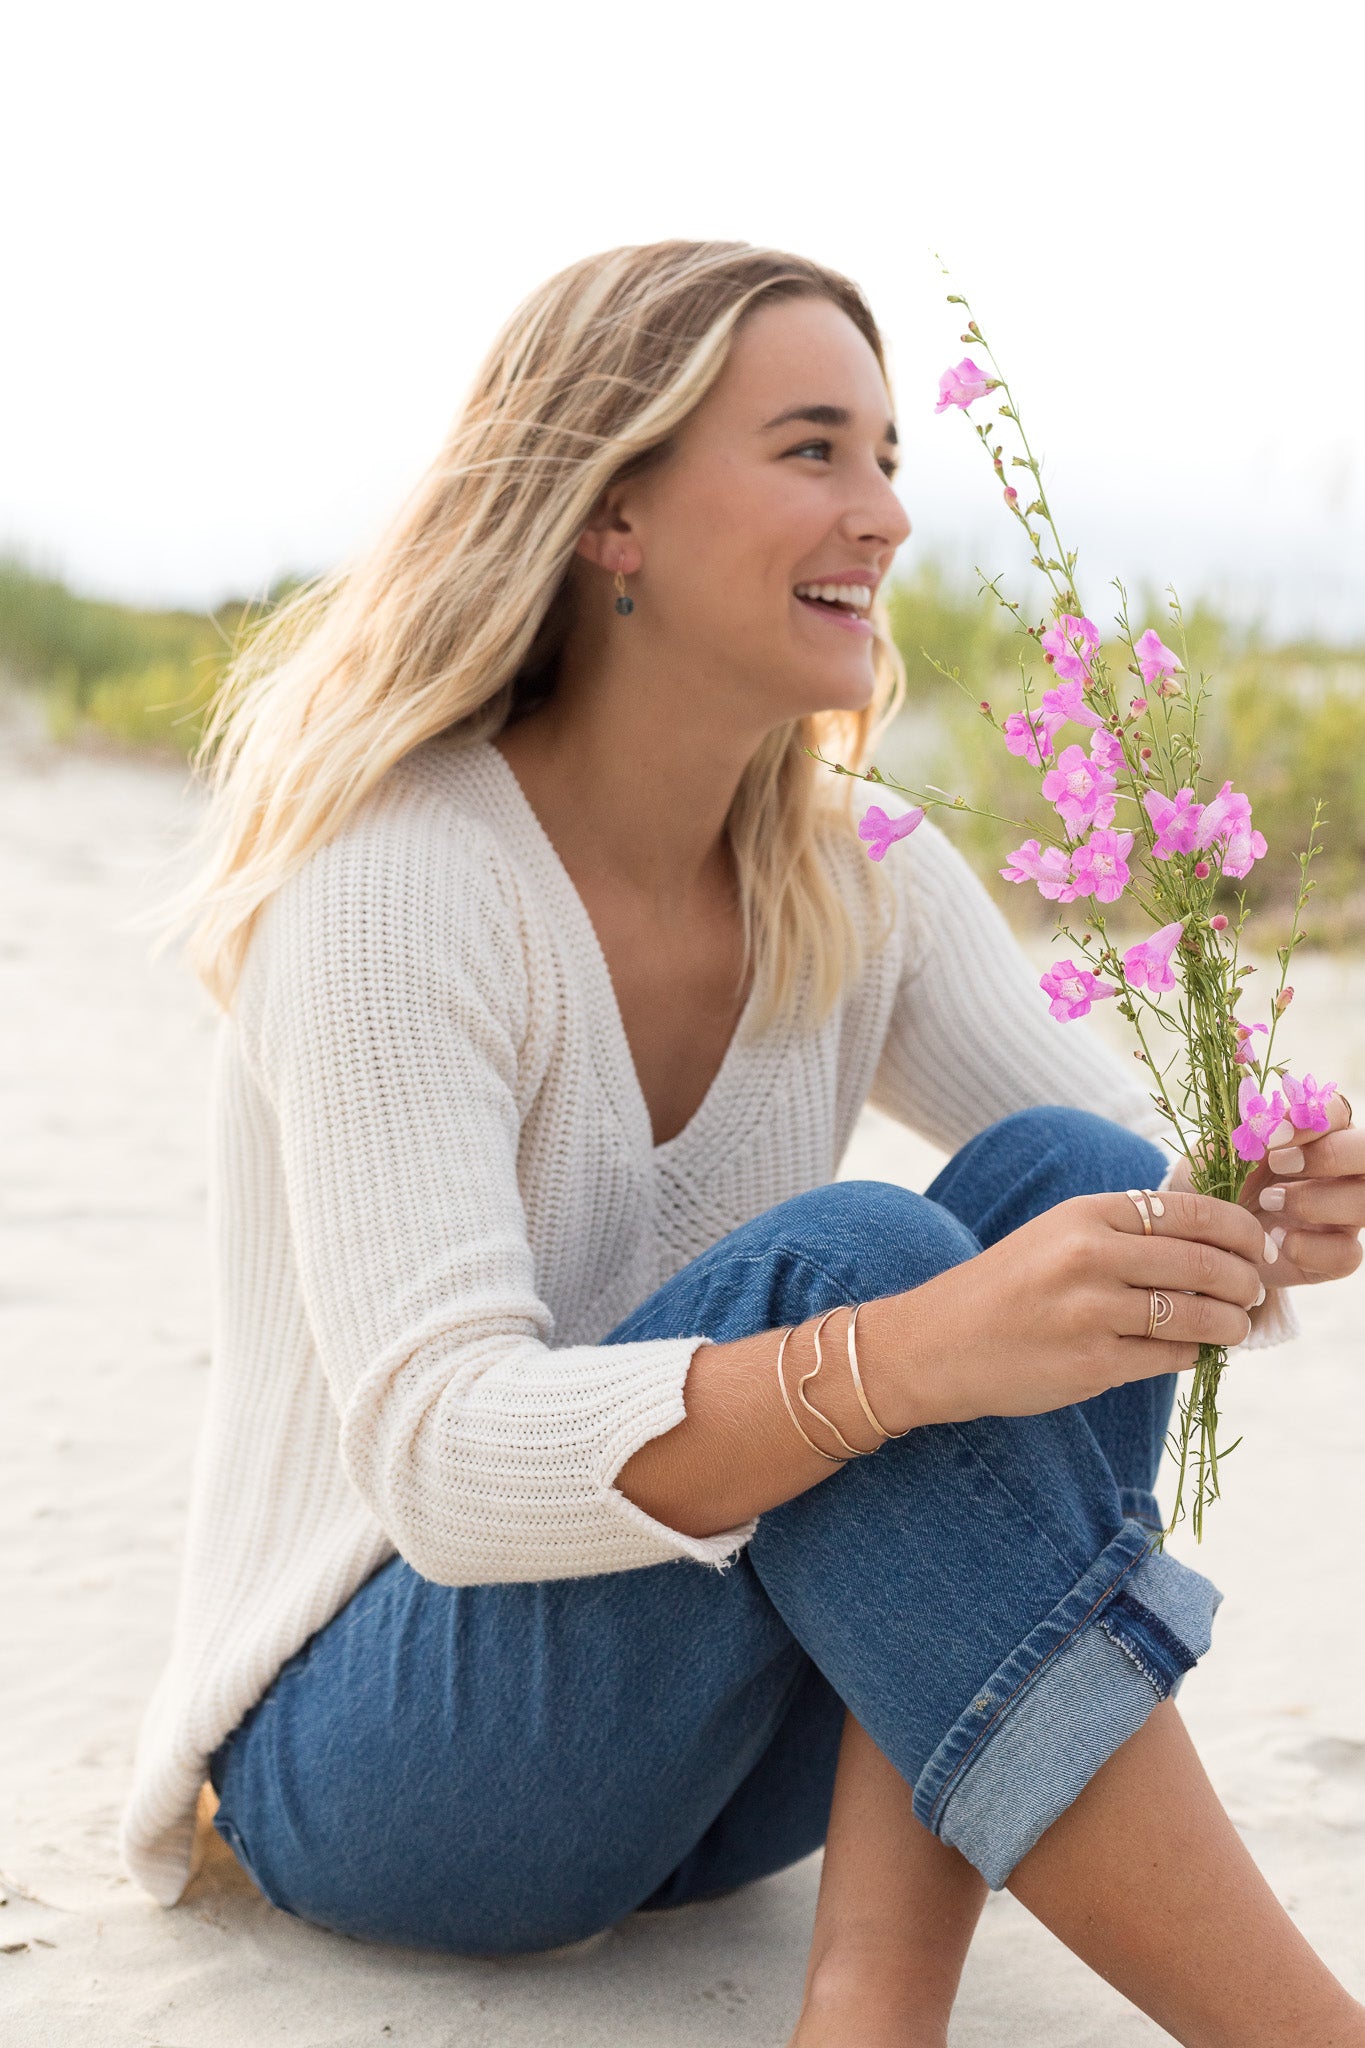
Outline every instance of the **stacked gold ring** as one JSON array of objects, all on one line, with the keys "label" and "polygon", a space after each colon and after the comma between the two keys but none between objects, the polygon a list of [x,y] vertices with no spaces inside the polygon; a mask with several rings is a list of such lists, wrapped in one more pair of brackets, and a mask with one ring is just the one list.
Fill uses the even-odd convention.
[{"label": "stacked gold ring", "polygon": [[1153,1215],[1159,1216],[1164,1215],[1164,1205],[1158,1195],[1145,1189],[1130,1189],[1125,1191],[1128,1196],[1134,1203],[1143,1222],[1144,1234],[1153,1235]]},{"label": "stacked gold ring", "polygon": [[1173,1314],[1173,1303],[1168,1295],[1159,1289],[1149,1288],[1150,1304],[1149,1324],[1145,1334],[1149,1338],[1153,1337],[1160,1326],[1169,1320]]}]

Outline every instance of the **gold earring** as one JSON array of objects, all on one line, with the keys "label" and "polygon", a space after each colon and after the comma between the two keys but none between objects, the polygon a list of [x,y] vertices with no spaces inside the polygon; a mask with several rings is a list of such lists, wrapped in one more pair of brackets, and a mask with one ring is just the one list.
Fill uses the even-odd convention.
[{"label": "gold earring", "polygon": [[616,592],[615,611],[622,616],[629,616],[634,610],[634,600],[627,594],[624,573],[618,567],[614,579]]}]

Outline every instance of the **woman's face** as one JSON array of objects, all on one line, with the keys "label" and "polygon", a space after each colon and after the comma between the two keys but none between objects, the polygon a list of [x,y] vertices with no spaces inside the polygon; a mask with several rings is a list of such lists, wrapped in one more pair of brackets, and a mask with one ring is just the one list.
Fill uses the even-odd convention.
[{"label": "woman's face", "polygon": [[762,306],[744,320],[718,383],[679,432],[669,455],[657,468],[618,488],[615,523],[600,529],[602,565],[625,570],[638,606],[633,618],[612,621],[621,635],[639,627],[674,660],[681,653],[699,682],[742,691],[763,725],[823,708],[862,708],[874,688],[869,604],[911,525],[894,489],[896,440],[887,388],[873,350],[846,314],[828,300],[807,297]]}]

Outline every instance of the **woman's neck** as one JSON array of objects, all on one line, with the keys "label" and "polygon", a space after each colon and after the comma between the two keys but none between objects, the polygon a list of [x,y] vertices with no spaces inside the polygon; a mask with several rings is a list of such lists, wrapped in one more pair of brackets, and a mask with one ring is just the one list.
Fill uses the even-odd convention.
[{"label": "woman's neck", "polygon": [[740,780],[762,735],[710,714],[709,692],[700,689],[683,715],[659,673],[596,675],[589,689],[570,669],[544,704],[495,735],[494,742],[512,768],[569,871],[627,888],[664,908],[678,906],[731,884],[731,856],[723,827]]}]

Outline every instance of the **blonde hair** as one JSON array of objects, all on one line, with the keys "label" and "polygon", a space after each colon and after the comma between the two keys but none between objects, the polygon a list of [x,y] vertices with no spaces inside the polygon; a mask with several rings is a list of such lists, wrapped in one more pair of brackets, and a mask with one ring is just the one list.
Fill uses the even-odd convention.
[{"label": "blonde hair", "polygon": [[[759,301],[814,295],[834,301],[860,329],[886,373],[881,337],[860,291],[847,279],[808,260],[738,242],[666,242],[608,250],[556,274],[518,307],[492,345],[444,445],[385,533],[363,556],[297,591],[237,648],[213,703],[191,766],[211,792],[195,843],[207,855],[194,881],[161,910],[158,949],[188,925],[190,963],[221,1007],[229,1008],[257,915],[271,894],[336,832],[393,765],[436,734],[487,738],[548,693],[570,617],[569,567],[579,537],[608,485],[656,459],[720,376],[738,323]],[[850,805],[854,784],[809,758],[808,745],[860,768],[904,698],[905,675],[880,606],[874,618],[875,693],[863,711],[813,713],[769,732],[743,772],[726,822],[741,887],[745,977],[755,968],[754,1033],[796,1010],[802,960],[815,970],[800,1005],[808,1023],[825,1016],[864,956],[868,927],[852,919],[819,854],[830,830],[853,842],[868,904],[887,912],[889,893],[857,843]]]}]

